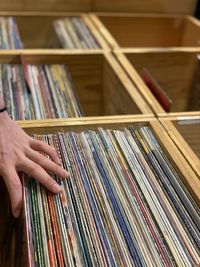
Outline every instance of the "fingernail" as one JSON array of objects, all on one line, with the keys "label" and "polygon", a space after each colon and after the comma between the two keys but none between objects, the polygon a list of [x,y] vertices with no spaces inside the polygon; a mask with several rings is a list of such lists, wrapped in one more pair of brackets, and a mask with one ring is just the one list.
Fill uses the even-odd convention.
[{"label": "fingernail", "polygon": [[61,158],[57,157],[57,162],[60,166],[61,163],[60,159]]},{"label": "fingernail", "polygon": [[53,185],[55,186],[53,188],[55,193],[58,193],[62,191],[62,189],[57,183]]},{"label": "fingernail", "polygon": [[13,212],[13,216],[16,218],[18,218],[20,216],[21,210],[17,210]]}]

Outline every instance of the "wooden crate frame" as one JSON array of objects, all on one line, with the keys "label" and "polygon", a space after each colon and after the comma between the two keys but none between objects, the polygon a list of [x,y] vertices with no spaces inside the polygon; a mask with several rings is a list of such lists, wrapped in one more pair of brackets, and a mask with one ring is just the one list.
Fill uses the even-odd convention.
[{"label": "wooden crate frame", "polygon": [[[181,176],[185,184],[195,199],[198,205],[200,205],[200,182],[194,171],[193,171],[184,157],[177,148],[169,136],[167,132],[161,124],[156,118],[148,118],[144,116],[118,116],[101,118],[97,117],[69,119],[67,120],[47,120],[42,123],[35,121],[22,121],[18,124],[29,134],[41,134],[54,133],[60,131],[79,131],[89,129],[97,129],[98,127],[111,128],[121,128],[127,126],[131,124],[142,124],[150,126],[157,138],[160,144],[170,158],[172,163],[176,170]],[[29,262],[29,258],[28,243],[29,245],[28,231],[25,219],[25,214],[23,213],[20,219],[19,224],[19,232],[22,237],[22,230],[23,232],[23,238],[21,237],[23,241],[21,244],[22,248],[21,253],[24,255],[16,255],[14,254],[10,256],[11,262],[8,266],[11,267],[19,267],[23,266],[27,267],[30,266]],[[15,238],[18,238],[17,233]],[[11,257],[18,257],[14,259]],[[19,261],[23,259],[23,262]],[[18,242],[18,246],[20,245]]]},{"label": "wooden crate frame", "polygon": [[[191,87],[190,80],[190,76],[194,75],[195,63],[193,58],[196,54],[200,53],[200,48],[182,48],[156,49],[152,49],[115,49],[113,53],[117,59],[132,81],[136,86],[150,106],[155,115],[159,117],[166,116],[170,116],[170,113],[167,113],[160,104],[150,91],[138,72],[135,67],[133,62],[128,58],[132,56],[132,60],[134,60],[134,56],[138,56],[138,63],[139,61],[139,57],[141,54],[142,62],[146,60],[152,67],[157,68],[158,74],[160,73],[159,70],[160,66],[164,66],[166,70],[167,67],[171,71],[174,76],[178,77],[176,83],[172,78],[168,82],[169,83],[168,88],[172,88],[171,89],[176,87],[177,81],[179,81],[178,84],[179,92],[180,90],[184,91],[184,98],[182,95],[182,102],[178,101],[175,106],[180,102],[178,106],[179,109],[182,109],[186,104],[187,97],[186,95],[190,93],[186,86],[187,85]],[[176,62],[173,64],[173,68],[176,68],[176,72],[172,71],[170,65],[170,58]],[[177,70],[179,70],[180,66],[184,66],[184,74],[178,73]],[[158,59],[160,54],[169,60],[167,61],[162,60]],[[179,62],[180,58],[185,59],[185,63]],[[173,110],[172,112],[185,112],[182,110]],[[187,111],[187,114],[193,114],[193,111]],[[167,84],[166,78],[164,82]],[[172,98],[172,106],[173,104],[173,96]],[[173,81],[173,88],[172,86],[172,80]],[[153,62],[153,57],[155,58]],[[154,73],[156,74],[156,70]],[[177,96],[175,100],[177,100]],[[176,95],[175,93],[172,94]]]},{"label": "wooden crate frame", "polygon": [[[173,113],[169,115],[171,116],[163,117],[159,118],[159,120],[162,124],[177,147],[184,156],[191,166],[196,173],[200,180],[200,157],[194,152],[196,151],[200,151],[200,111],[198,112],[193,112],[193,113],[189,115],[186,113]],[[189,130],[187,128],[190,126]],[[176,125],[179,124],[179,126]]]},{"label": "wooden crate frame", "polygon": [[[60,43],[58,38],[53,28],[53,21],[62,18],[76,16],[81,17],[84,22],[91,32],[99,44],[100,48],[94,50],[102,50],[109,51],[110,49],[108,45],[104,39],[101,35],[97,30],[92,21],[89,15],[85,13],[71,12],[16,12],[6,12],[0,11],[0,16],[6,17],[8,16],[12,16],[16,18],[16,22],[18,26],[21,39],[22,43],[26,43],[24,49],[51,49],[46,47],[46,45],[42,45],[46,42],[46,36],[49,40],[51,45],[59,47],[53,49],[59,49]],[[91,50],[89,49],[74,49],[80,51]],[[32,48],[33,39],[36,40]],[[38,30],[41,31],[38,35]],[[65,48],[60,48],[62,50]],[[72,48],[68,50],[73,50]],[[21,35],[20,33],[21,30]],[[41,39],[42,36],[42,41]]]},{"label": "wooden crate frame", "polygon": [[[91,13],[90,16],[92,20],[96,26],[98,30],[107,42],[111,49],[128,48],[139,48],[143,49],[157,47],[157,48],[166,47],[196,47],[200,46],[200,41],[197,36],[200,34],[200,22],[192,16],[186,15],[171,15],[149,14],[141,14],[134,13],[130,14],[124,13]],[[147,33],[144,32],[146,27],[149,27]],[[165,45],[168,40],[170,40],[169,44]],[[152,31],[150,35],[148,35],[148,31]],[[136,28],[132,28],[131,24],[135,27]],[[135,41],[135,45],[131,43]],[[158,40],[156,45],[155,40]],[[135,26],[136,24],[139,26]]]},{"label": "wooden crate frame", "polygon": [[153,113],[136,88],[132,83],[117,61],[111,53],[100,51],[88,50],[83,53],[82,51],[57,50],[53,51],[35,50],[25,50],[21,51],[9,51],[11,52],[4,51],[0,51],[0,62],[7,63],[20,63],[20,55],[22,55],[24,60],[33,64],[67,64],[69,68],[75,88],[83,108],[86,112],[85,116],[123,115],[145,114],[153,117]]}]

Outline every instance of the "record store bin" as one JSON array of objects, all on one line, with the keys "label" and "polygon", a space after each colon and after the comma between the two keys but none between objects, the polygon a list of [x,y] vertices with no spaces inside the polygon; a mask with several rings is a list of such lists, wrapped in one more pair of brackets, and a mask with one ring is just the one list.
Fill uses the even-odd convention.
[{"label": "record store bin", "polygon": [[[183,51],[178,49],[172,50],[166,48],[161,50],[151,50],[141,51],[140,49],[136,51],[133,49],[116,50],[115,54],[122,66],[126,71],[133,83],[138,88],[157,116],[165,116],[170,115],[171,112],[185,112],[190,113],[200,110],[199,77],[200,64],[199,61],[199,48],[195,48],[191,49],[187,48]],[[171,101],[170,107],[168,111],[163,108],[156,98],[151,92],[149,88],[144,81],[144,69],[146,69],[166,94]]]},{"label": "record store bin", "polygon": [[[60,49],[65,48],[61,45],[63,45],[62,40],[56,32],[56,22],[61,21],[67,20],[80,19],[80,21],[88,30],[87,34],[89,39],[89,34],[96,40],[96,44],[93,48],[96,50],[109,50],[109,46],[104,39],[98,32],[92,22],[88,14],[75,12],[59,12],[55,13],[51,12],[39,12],[41,13],[33,12],[0,12],[0,18],[5,19],[9,17],[13,18],[17,26],[19,34],[19,39],[21,40],[22,48],[25,49]],[[91,48],[78,44],[78,47],[69,47],[66,49],[90,50]],[[80,30],[80,25],[78,24],[76,31]],[[69,30],[73,31],[72,24]],[[79,41],[81,42],[81,38]],[[69,37],[71,33],[70,32]]]},{"label": "record store bin", "polygon": [[117,115],[144,114],[152,116],[152,112],[147,103],[143,99],[136,88],[132,84],[130,80],[114,57],[110,54],[102,52],[89,51],[84,53],[80,52],[60,51],[57,53],[54,51],[41,52],[28,50],[22,53],[14,51],[10,54],[5,52],[4,55],[0,56],[0,61],[3,63],[20,63],[22,57],[19,56],[23,54],[23,61],[27,64],[66,64],[69,70],[72,80],[74,86],[81,106],[83,110],[84,116],[94,116]]},{"label": "record store bin", "polygon": [[200,25],[199,21],[191,16],[175,15],[140,14],[106,13],[96,13],[91,14],[91,18],[99,31],[105,39],[112,49],[121,48],[143,48],[152,47],[156,48],[165,47],[196,47],[200,45],[199,41]]},{"label": "record store bin", "polygon": [[[55,64],[65,64],[69,71],[84,116],[72,118],[18,121],[19,125],[30,135],[38,134],[42,135],[68,131],[79,132],[83,130],[96,130],[100,128],[116,130],[133,125],[136,129],[142,126],[148,126],[153,133],[172,166],[176,173],[180,183],[187,188],[188,196],[192,196],[194,206],[199,210],[200,206],[200,177],[199,150],[200,92],[199,87],[200,55],[200,22],[187,14],[193,14],[196,0],[178,0],[172,3],[166,0],[152,1],[128,1],[82,0],[36,1],[25,0],[17,1],[1,0],[0,5],[0,17],[13,16],[18,27],[23,49],[0,51],[0,63],[44,65]],[[31,228],[25,198],[25,187],[23,187],[23,196],[24,204],[23,211],[19,219],[14,219],[12,215],[7,190],[1,178],[0,180],[0,267],[34,267],[32,254],[33,250],[30,235]],[[53,26],[55,20],[76,17],[81,19],[97,42],[97,48],[63,49]],[[166,93],[172,102],[170,112],[166,112],[149,90],[142,78],[143,67],[147,69]],[[172,213],[168,213],[172,220],[177,216],[169,204]],[[144,142],[144,152],[149,152]],[[196,253],[196,243],[194,256],[200,258]],[[163,190],[164,197],[168,192]],[[124,12],[140,12],[138,13],[122,13]],[[187,231],[183,229],[183,236]],[[190,228],[190,224],[186,226]]]},{"label": "record store bin", "polygon": [[[62,122],[56,121],[53,122],[47,121],[42,124],[33,122],[21,122],[20,124],[25,131],[30,134],[41,134],[54,133],[64,131],[78,131],[92,129],[96,129],[99,127],[113,129],[120,129],[129,125],[138,126],[149,126],[153,132],[167,156],[168,156],[173,166],[196,201],[199,206],[200,198],[200,188],[199,179],[192,170],[183,156],[178,150],[160,123],[156,119],[152,118],[145,119],[144,117],[139,117],[129,116],[128,118],[124,117],[123,119],[119,117],[112,118],[108,117],[102,118],[86,118],[63,120]],[[1,250],[1,258],[2,266],[6,267],[31,266],[31,251],[26,213],[26,208],[24,209],[24,213],[18,221],[10,221],[8,205],[1,206],[0,210],[2,216],[1,217],[1,244],[0,242]],[[1,199],[4,203],[8,203],[8,198],[5,193],[0,195]],[[183,164],[185,168],[182,168]]]}]

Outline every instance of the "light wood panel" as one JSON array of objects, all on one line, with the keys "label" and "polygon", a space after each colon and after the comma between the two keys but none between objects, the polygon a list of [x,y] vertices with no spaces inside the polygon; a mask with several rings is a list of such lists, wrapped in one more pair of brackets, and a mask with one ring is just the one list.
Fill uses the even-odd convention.
[{"label": "light wood panel", "polygon": [[[131,82],[130,80],[113,56],[111,58],[110,54],[106,54],[106,61],[104,61],[104,68],[105,70],[103,74],[104,90],[104,115],[116,115],[120,114],[122,115],[143,113],[144,114],[152,114],[151,110],[146,102],[145,102],[136,88]],[[137,105],[133,105],[133,98]],[[126,90],[123,89],[126,88]]]},{"label": "light wood panel", "polygon": [[[183,120],[175,121],[173,123],[177,129],[181,134],[187,142],[199,159],[200,159],[200,116],[197,122],[197,119],[193,120],[191,117],[190,121],[186,120],[185,122],[183,118]],[[199,174],[200,172],[200,167],[199,169]]]},{"label": "light wood panel", "polygon": [[185,19],[184,26],[184,32],[182,38],[182,42],[183,46],[200,46],[200,24],[199,20],[196,19],[192,17],[188,17],[186,21]]},{"label": "light wood panel", "polygon": [[9,0],[1,0],[0,3],[0,10],[5,11],[52,11],[56,12],[61,11],[68,11],[66,12],[73,11],[79,12],[84,11],[90,11],[91,9],[91,4],[92,4],[91,0],[37,0],[33,1],[29,0],[19,0],[15,1]]},{"label": "light wood panel", "polygon": [[163,117],[159,119],[176,145],[181,152],[185,157],[196,173],[199,178],[200,178],[200,112],[196,112],[196,114],[191,115],[193,116],[188,116],[188,114],[174,114],[173,116],[167,117]]},{"label": "light wood panel", "polygon": [[133,12],[166,13],[194,14],[195,9],[197,0],[177,0],[173,1],[161,0],[151,0],[153,1],[143,0],[144,1],[138,0],[133,1],[131,0],[108,0],[110,1],[102,0],[37,0],[33,1],[29,0],[19,0],[15,1],[9,0],[1,0],[0,5],[0,9],[6,11],[52,11],[56,12],[61,11],[93,11],[116,12]]},{"label": "light wood panel", "polygon": [[166,0],[150,0],[152,1],[146,0],[139,0],[135,1],[131,0],[93,0],[93,11],[108,12],[130,12],[163,13],[171,13],[188,14],[192,14],[194,13],[197,1],[195,0],[176,0],[172,1]]},{"label": "light wood panel", "polygon": [[147,14],[143,14],[103,13],[98,13],[90,15],[97,28],[108,43],[111,48],[115,48],[146,47],[175,47],[190,46],[192,47],[199,46],[199,39],[200,23],[195,19],[189,16],[173,15],[175,16],[169,15]]},{"label": "light wood panel", "polygon": [[152,94],[141,78],[142,70],[144,67],[148,69],[151,74],[167,94],[172,100],[171,112],[198,111],[200,108],[198,105],[194,105],[193,97],[195,94],[194,89],[197,90],[199,89],[193,85],[196,83],[196,76],[199,68],[198,63],[197,56],[200,49],[195,50],[193,51],[185,49],[185,51],[180,51],[171,49],[161,50],[150,50],[142,51],[131,49],[128,50],[125,49],[121,50],[115,50],[115,54],[118,59],[131,78],[134,84],[136,84],[139,89],[156,114],[162,115],[166,113]]}]

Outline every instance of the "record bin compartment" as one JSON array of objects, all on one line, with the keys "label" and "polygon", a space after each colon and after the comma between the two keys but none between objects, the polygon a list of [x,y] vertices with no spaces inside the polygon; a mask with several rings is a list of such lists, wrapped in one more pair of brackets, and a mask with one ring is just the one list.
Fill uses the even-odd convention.
[{"label": "record bin compartment", "polygon": [[[138,50],[130,49],[115,50],[116,57],[126,71],[133,83],[137,87],[156,114],[160,116],[175,112],[192,112],[200,110],[199,70],[200,68],[199,56],[200,50],[199,48],[193,49],[177,49],[173,50],[167,49],[162,49],[158,50],[154,49],[148,49],[144,51],[139,49]],[[153,95],[142,78],[143,68],[146,68],[154,79],[171,100],[171,105],[170,112],[167,113],[158,101]]]},{"label": "record bin compartment", "polygon": [[[183,181],[194,197],[200,206],[200,184],[198,179],[195,174],[177,149],[160,123],[154,118],[147,118],[144,116],[137,116],[110,117],[100,118],[99,117],[93,118],[80,118],[64,120],[47,120],[42,123],[35,121],[25,121],[18,124],[29,134],[43,134],[54,133],[64,131],[79,131],[89,129],[96,129],[100,127],[110,129],[120,129],[131,124],[135,125],[148,125],[153,131],[160,144],[170,159],[177,172],[182,176]],[[30,252],[27,223],[24,211],[17,224],[11,244],[13,248],[17,247],[9,258],[6,258],[6,262],[1,263],[0,267],[30,267],[29,256],[28,256]],[[1,254],[6,254],[6,247],[2,245]],[[6,229],[6,224],[2,230]],[[11,228],[7,227],[7,231]]]},{"label": "record bin compartment", "polygon": [[4,12],[0,12],[0,16],[6,17],[8,16],[12,16],[15,18],[21,40],[22,41],[23,49],[54,49],[58,48],[63,49],[60,42],[55,30],[53,24],[56,20],[63,19],[69,17],[80,17],[88,28],[96,40],[100,47],[96,50],[109,49],[108,45],[100,35],[91,21],[88,15],[83,13],[51,12],[10,12],[12,13]]},{"label": "record bin compartment", "polygon": [[200,179],[200,112],[195,112],[190,116],[188,116],[187,113],[175,113],[170,115],[172,116],[165,117],[161,117],[160,120],[162,124],[178,148],[188,161],[199,177]]},{"label": "record bin compartment", "polygon": [[[151,115],[152,113],[147,103],[143,99],[131,82],[115,58],[109,53],[90,51],[83,53],[66,51],[64,52],[58,51],[53,52],[35,51],[23,51],[23,60],[28,64],[66,64],[70,72],[73,84],[85,116],[125,115],[130,114],[147,114]],[[0,62],[13,64],[16,63],[20,64],[20,52],[7,53],[6,52],[0,54]]]},{"label": "record bin compartment", "polygon": [[91,18],[99,31],[108,43],[112,49],[119,48],[131,48],[160,47],[196,47],[200,45],[200,41],[199,37],[200,31],[200,22],[196,19],[190,16],[172,15],[143,14],[134,14],[112,13],[95,13],[91,14]]}]

